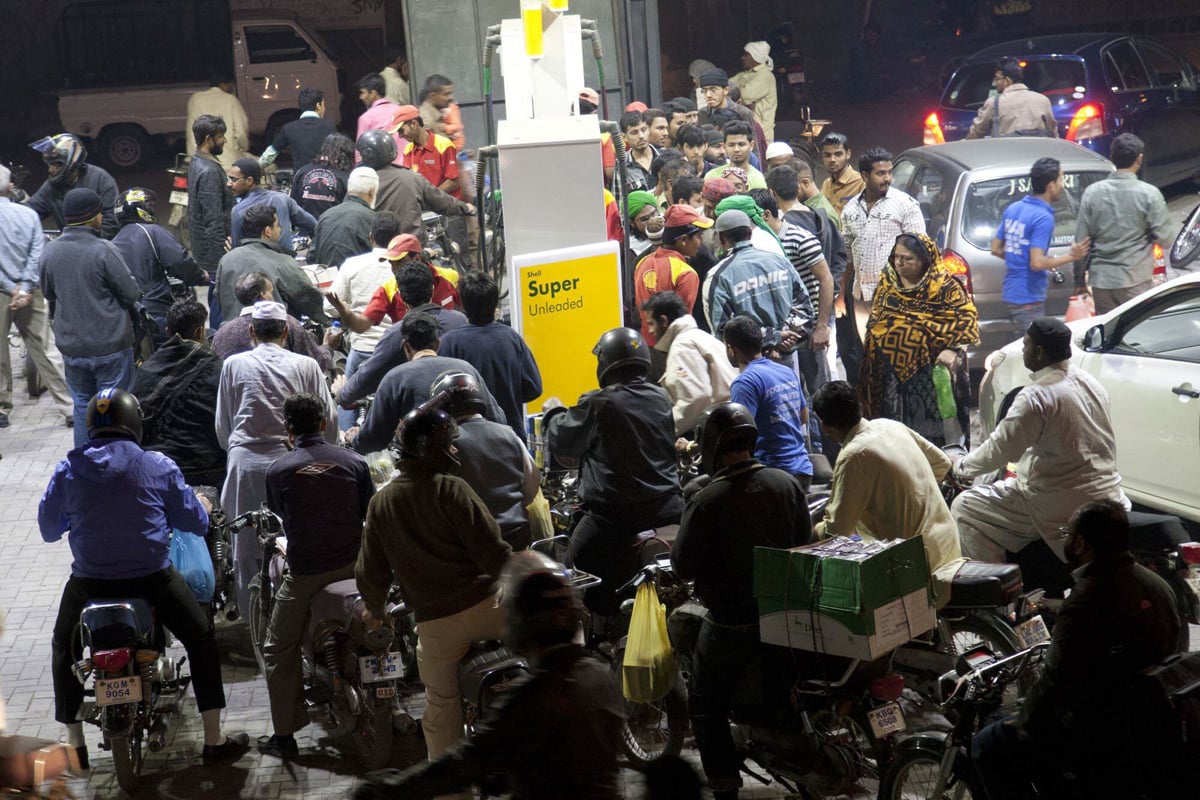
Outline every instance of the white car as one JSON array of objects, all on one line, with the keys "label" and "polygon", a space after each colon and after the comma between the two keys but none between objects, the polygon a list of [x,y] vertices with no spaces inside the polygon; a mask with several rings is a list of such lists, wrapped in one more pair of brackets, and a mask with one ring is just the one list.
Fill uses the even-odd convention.
[{"label": "white car", "polygon": [[[1072,364],[1095,377],[1109,393],[1117,450],[1117,464],[1125,493],[1136,503],[1200,523],[1200,274],[1192,273],[1163,284],[1105,314],[1067,323],[1072,331]],[[980,412],[985,435],[993,430],[1021,388],[1032,379],[1022,360],[1022,341],[1016,341],[989,355],[980,389]]]}]

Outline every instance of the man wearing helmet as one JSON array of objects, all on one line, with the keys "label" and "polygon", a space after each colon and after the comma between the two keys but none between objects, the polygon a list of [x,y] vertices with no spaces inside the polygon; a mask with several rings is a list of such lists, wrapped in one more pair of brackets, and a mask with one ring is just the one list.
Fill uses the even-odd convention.
[{"label": "man wearing helmet", "polygon": [[217,645],[211,621],[169,559],[171,529],[202,536],[208,531],[209,502],[189,489],[175,463],[163,454],[142,450],[142,413],[135,396],[119,389],[105,389],[89,400],[83,425],[89,440],[59,463],[38,507],[38,522],[44,541],[54,543],[67,533],[73,558],[72,573],[63,592],[52,640],[52,670],[57,720],[67,726],[67,743],[76,748],[85,767],[88,755],[78,714],[85,690],[71,670],[80,655],[73,643],[82,608],[92,599],[141,598],[152,606],[158,619],[182,642],[187,652],[198,709],[204,724],[203,760],[234,760],[247,750],[248,738],[245,734],[225,735],[220,727],[220,711],[225,704]]},{"label": "man wearing helmet", "polygon": [[446,411],[422,406],[406,415],[399,433],[401,445],[400,475],[381,489],[370,501],[356,571],[358,587],[374,625],[384,618],[384,604],[393,579],[416,619],[418,672],[426,690],[427,706],[422,723],[430,760],[435,759],[461,738],[463,729],[457,665],[475,641],[500,638],[505,617],[496,597],[496,580],[511,551],[487,507],[464,480],[453,475],[461,465],[453,441],[458,436],[456,424]]},{"label": "man wearing helmet", "polygon": [[[556,458],[578,460],[580,473],[579,497],[587,504],[587,512],[571,536],[570,555],[577,566],[603,579],[601,585],[588,590],[585,600],[590,610],[602,615],[611,615],[617,610],[615,592],[637,572],[637,533],[677,522],[683,509],[674,444],[675,436],[671,400],[663,389],[646,379],[650,365],[649,347],[636,330],[618,327],[603,334],[592,353],[597,356],[597,375],[601,389],[581,395],[578,404],[568,410],[548,409],[546,427],[549,450]],[[554,398],[546,405],[562,407]]]},{"label": "man wearing helmet", "polygon": [[427,210],[451,216],[469,216],[475,213],[475,207],[453,197],[432,184],[422,175],[407,168],[394,165],[396,146],[391,135],[382,130],[368,130],[359,137],[355,144],[364,165],[374,168],[379,176],[379,187],[376,202],[376,211],[392,211],[401,219],[401,232],[418,235],[423,232],[422,213]]},{"label": "man wearing helmet", "polygon": [[501,528],[502,537],[516,551],[524,550],[532,542],[527,508],[534,500],[540,488],[540,473],[523,442],[508,425],[485,419],[484,414],[488,412],[488,397],[475,377],[465,372],[450,371],[439,376],[430,388],[430,397],[452,416],[459,427],[457,446],[462,464],[459,474],[483,500]]},{"label": "man wearing helmet", "polygon": [[63,133],[53,136],[48,136],[33,143],[29,146],[41,153],[49,173],[47,180],[25,203],[43,218],[52,218],[59,229],[65,228],[69,223],[64,219],[63,204],[67,192],[74,188],[88,188],[100,196],[102,207],[101,235],[106,239],[112,239],[119,229],[115,209],[118,199],[118,185],[107,171],[96,165],[87,163],[87,151],[82,141],[73,134]]},{"label": "man wearing helmet", "polygon": [[689,696],[689,710],[703,766],[716,800],[737,798],[739,762],[730,733],[728,716],[732,694],[758,649],[758,607],[753,592],[753,551],[758,546],[786,549],[809,543],[812,529],[805,494],[799,483],[785,471],[765,466],[753,457],[758,434],[754,416],[747,407],[731,401],[710,406],[699,426],[703,473],[712,476],[711,482],[689,500],[670,557],[679,577],[695,580],[696,593],[709,609],[699,636]]},{"label": "man wearing helmet", "polygon": [[147,311],[159,326],[156,346],[166,340],[166,316],[174,299],[169,281],[169,276],[181,281],[187,286],[208,285],[208,275],[195,261],[189,253],[168,230],[157,224],[154,191],[140,187],[132,187],[122,194],[116,211],[122,228],[112,240],[143,293],[142,301]]},{"label": "man wearing helmet", "polygon": [[507,775],[515,798],[522,800],[613,800],[619,796],[617,765],[624,703],[610,667],[577,643],[582,610],[567,578],[565,568],[539,553],[525,552],[511,556],[500,578],[505,615],[505,643],[527,658],[533,671],[529,679],[512,688],[493,718],[477,728],[471,739],[435,759],[402,772],[380,775],[355,793],[356,800],[380,798],[429,798],[467,789],[497,775]]}]

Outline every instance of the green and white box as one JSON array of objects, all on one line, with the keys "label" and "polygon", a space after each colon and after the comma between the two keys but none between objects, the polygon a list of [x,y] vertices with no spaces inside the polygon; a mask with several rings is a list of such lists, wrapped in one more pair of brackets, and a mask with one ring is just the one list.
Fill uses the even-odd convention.
[{"label": "green and white box", "polygon": [[930,571],[921,538],[885,541],[861,541],[841,537],[789,550],[757,547],[754,556],[754,590],[760,612],[760,638],[764,643],[871,661],[904,644],[910,639],[936,627],[936,614],[930,587]]}]

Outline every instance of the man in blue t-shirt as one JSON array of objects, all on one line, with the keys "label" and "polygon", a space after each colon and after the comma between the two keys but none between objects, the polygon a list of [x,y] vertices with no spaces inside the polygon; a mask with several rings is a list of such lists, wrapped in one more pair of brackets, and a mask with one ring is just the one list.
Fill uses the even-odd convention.
[{"label": "man in blue t-shirt", "polygon": [[794,370],[762,356],[763,332],[759,322],[747,316],[738,316],[729,320],[721,329],[729,360],[741,373],[731,384],[731,400],[747,407],[754,416],[759,431],[754,456],[764,464],[793,474],[806,492],[810,486],[813,470],[804,438],[805,419],[807,415],[804,394]]},{"label": "man in blue t-shirt", "polygon": [[1018,336],[1025,331],[1034,319],[1045,316],[1044,306],[1048,291],[1049,271],[1085,258],[1090,246],[1090,238],[1074,243],[1068,254],[1052,257],[1047,255],[1054,234],[1055,216],[1053,206],[1064,190],[1062,169],[1059,161],[1052,158],[1040,158],[1033,164],[1030,174],[1030,195],[1007,206],[990,248],[993,255],[1005,259],[1006,270],[1001,297],[1008,306],[1010,320]]}]

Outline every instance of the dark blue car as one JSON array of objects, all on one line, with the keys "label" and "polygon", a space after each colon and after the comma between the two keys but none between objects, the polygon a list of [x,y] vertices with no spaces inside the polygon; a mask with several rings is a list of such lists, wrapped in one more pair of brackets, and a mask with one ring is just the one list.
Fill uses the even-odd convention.
[{"label": "dark blue car", "polygon": [[1050,98],[1060,136],[1107,156],[1114,135],[1132,131],[1147,144],[1142,178],[1160,187],[1200,175],[1200,74],[1186,58],[1153,40],[1120,34],[1072,34],[1030,38],[989,47],[973,55],[955,72],[944,91],[938,108],[925,119],[925,144],[962,139],[989,94],[996,63],[1009,56],[1021,60],[1026,85]]}]

